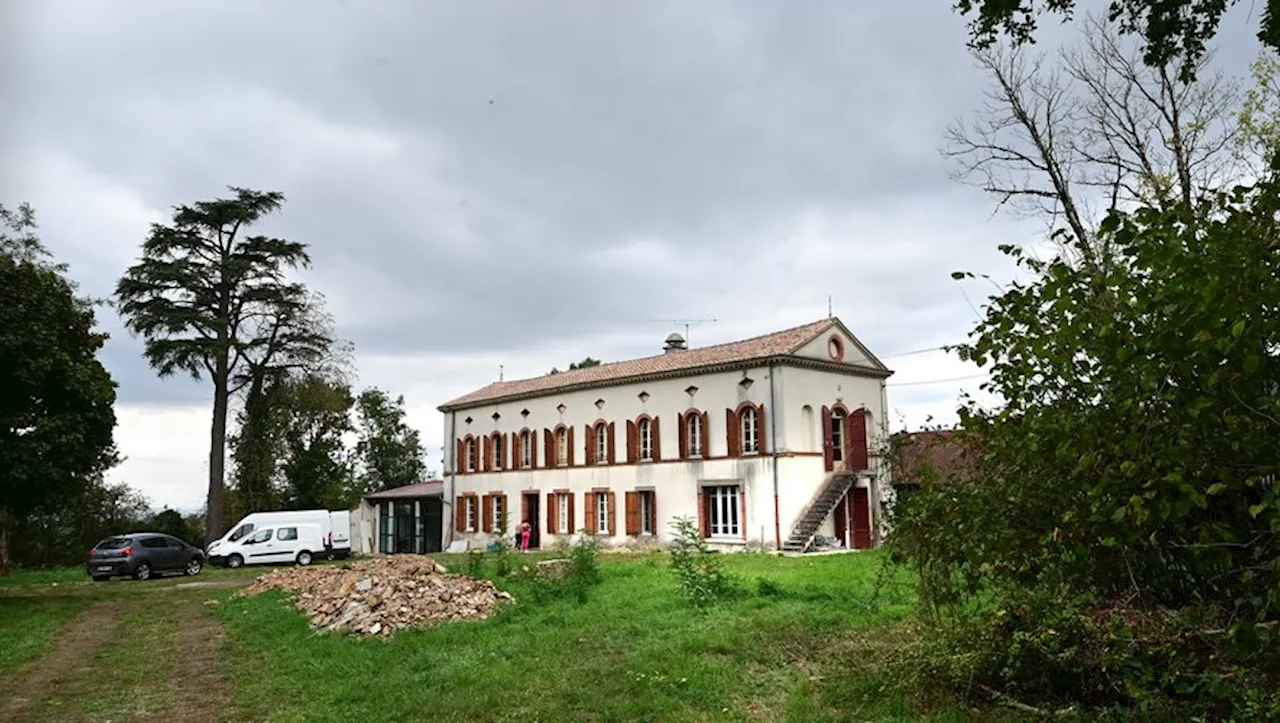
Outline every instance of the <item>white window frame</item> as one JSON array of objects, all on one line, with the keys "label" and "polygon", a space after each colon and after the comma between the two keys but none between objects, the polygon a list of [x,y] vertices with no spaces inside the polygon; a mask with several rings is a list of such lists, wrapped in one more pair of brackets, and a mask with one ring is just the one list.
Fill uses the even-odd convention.
[{"label": "white window frame", "polygon": [[[499,523],[500,515],[502,512],[502,499],[501,495],[496,494],[490,497],[491,503],[492,524],[496,531]],[[506,533],[505,529],[499,532]]]},{"label": "white window frame", "polygon": [[595,534],[606,535],[610,534],[608,523],[608,493],[600,492],[595,493],[596,515],[597,525]]},{"label": "white window frame", "polygon": [[476,470],[477,454],[477,440],[473,437],[469,437],[465,443],[465,458],[466,471],[473,472]]},{"label": "white window frame", "polygon": [[744,522],[741,518],[742,514],[742,489],[740,485],[716,485],[703,488],[709,501],[708,520],[709,537],[714,538],[741,538]]},{"label": "white window frame", "polygon": [[530,431],[526,430],[521,433],[520,439],[521,449],[521,458],[520,463],[522,467],[526,469],[532,467],[532,443]]},{"label": "white window frame", "polygon": [[600,423],[595,427],[596,443],[596,464],[608,464],[608,450],[609,452],[608,442],[607,425]]},{"label": "white window frame", "polygon": [[654,535],[652,513],[654,501],[654,492],[651,490],[643,490],[638,493],[639,499],[640,527],[640,534],[645,535]]},{"label": "white window frame", "polygon": [[568,432],[566,428],[562,427],[555,432],[556,436],[557,466],[567,466],[568,462]]},{"label": "white window frame", "polygon": [[472,496],[464,497],[466,523],[465,532],[475,532],[477,528],[476,523],[476,502],[477,498]]},{"label": "white window frame", "polygon": [[740,416],[742,454],[757,454],[759,450],[759,420],[755,407],[745,407]]},{"label": "white window frame", "polygon": [[702,418],[700,414],[694,413],[688,416],[686,422],[686,446],[689,457],[701,458],[703,453],[702,446]]},{"label": "white window frame", "polygon": [[843,412],[839,410],[833,410],[831,414],[831,426],[832,458],[833,462],[844,462],[844,457],[843,447],[844,443],[844,424],[845,418]]},{"label": "white window frame", "polygon": [[640,460],[652,460],[653,456],[653,427],[652,420],[648,418],[640,419],[638,432],[640,440]]},{"label": "white window frame", "polygon": [[558,519],[558,534],[571,534],[572,521],[569,517],[571,495],[568,493],[557,493]]},{"label": "white window frame", "polygon": [[495,434],[490,437],[492,453],[492,470],[502,470],[502,462],[503,439],[501,434]]}]

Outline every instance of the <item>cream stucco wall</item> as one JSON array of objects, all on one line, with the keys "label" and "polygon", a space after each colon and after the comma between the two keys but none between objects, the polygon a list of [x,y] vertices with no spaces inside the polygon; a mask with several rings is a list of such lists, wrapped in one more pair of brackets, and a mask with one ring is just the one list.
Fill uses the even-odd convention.
[{"label": "cream stucco wall", "polygon": [[[679,515],[696,519],[698,486],[720,480],[741,485],[746,496],[746,539],[712,541],[739,550],[749,542],[771,548],[783,540],[829,474],[823,469],[820,408],[842,402],[850,410],[866,408],[870,414],[868,432],[873,452],[886,420],[882,379],[832,371],[781,365],[595,389],[500,404],[489,404],[445,414],[446,485],[445,539],[467,539],[474,545],[488,543],[492,534],[453,532],[453,503],[462,493],[506,493],[513,527],[519,523],[521,493],[537,490],[540,502],[540,527],[545,525],[547,493],[569,489],[575,496],[575,529],[584,526],[584,494],[595,488],[608,488],[616,494],[615,526],[625,531],[625,492],[637,489],[654,489],[660,541],[671,540],[670,520]],[[538,469],[454,474],[457,441],[469,434],[482,437],[498,432],[516,436],[526,427],[537,435]],[[763,405],[765,414],[760,434],[764,455],[727,459],[726,409],[735,409],[745,402]],[[658,419],[661,460],[626,465],[626,423],[644,414]],[[677,414],[692,409],[708,412],[710,427],[706,460],[679,461]],[[615,465],[584,466],[587,440],[585,425],[602,420],[615,423]],[[575,466],[544,469],[543,429],[555,429],[560,423],[574,428]],[[615,530],[603,543],[620,544],[632,541]],[[858,347],[846,340],[846,360]],[[826,358],[826,336],[817,349]],[[543,531],[543,546],[555,540]],[[778,513],[775,517],[775,469]],[[692,396],[686,390],[692,386],[698,389]]]}]

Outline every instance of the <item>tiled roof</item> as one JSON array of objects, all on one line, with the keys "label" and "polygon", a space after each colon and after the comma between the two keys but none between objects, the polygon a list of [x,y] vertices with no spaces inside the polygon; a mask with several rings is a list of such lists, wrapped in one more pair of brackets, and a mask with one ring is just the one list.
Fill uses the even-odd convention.
[{"label": "tiled roof", "polygon": [[537,396],[569,387],[601,385],[622,380],[743,362],[792,354],[818,335],[841,324],[838,319],[829,318],[800,326],[744,340],[712,346],[669,352],[642,358],[609,363],[526,379],[496,382],[443,404],[438,408],[443,411],[500,399]]},{"label": "tiled roof", "polygon": [[913,484],[936,480],[943,481],[962,475],[973,465],[972,451],[956,436],[956,430],[940,429],[908,433],[901,449],[901,453],[893,472],[895,482]]},{"label": "tiled roof", "polygon": [[426,481],[392,488],[364,495],[364,499],[372,501],[411,498],[443,496],[443,482],[439,480]]}]

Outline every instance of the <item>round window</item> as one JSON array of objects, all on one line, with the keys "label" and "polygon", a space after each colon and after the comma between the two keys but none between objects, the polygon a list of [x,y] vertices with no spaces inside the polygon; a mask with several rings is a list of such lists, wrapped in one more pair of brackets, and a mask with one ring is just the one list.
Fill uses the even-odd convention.
[{"label": "round window", "polygon": [[836,361],[842,361],[844,354],[844,347],[841,339],[837,336],[833,336],[829,339],[828,346],[828,351],[831,358]]}]

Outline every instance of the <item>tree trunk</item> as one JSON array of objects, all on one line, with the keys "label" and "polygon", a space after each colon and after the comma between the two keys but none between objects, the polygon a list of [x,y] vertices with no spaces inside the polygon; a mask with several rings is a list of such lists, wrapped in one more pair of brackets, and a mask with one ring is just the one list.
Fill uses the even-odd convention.
[{"label": "tree trunk", "polygon": [[209,481],[206,516],[206,544],[218,539],[225,532],[224,505],[225,494],[224,473],[228,405],[229,397],[227,377],[227,362],[224,358],[218,360],[216,377],[214,383],[213,415],[211,429],[211,443],[209,459]]},{"label": "tree trunk", "polygon": [[9,551],[9,534],[8,515],[4,512],[0,510],[0,576],[6,576],[10,574],[12,568]]}]

